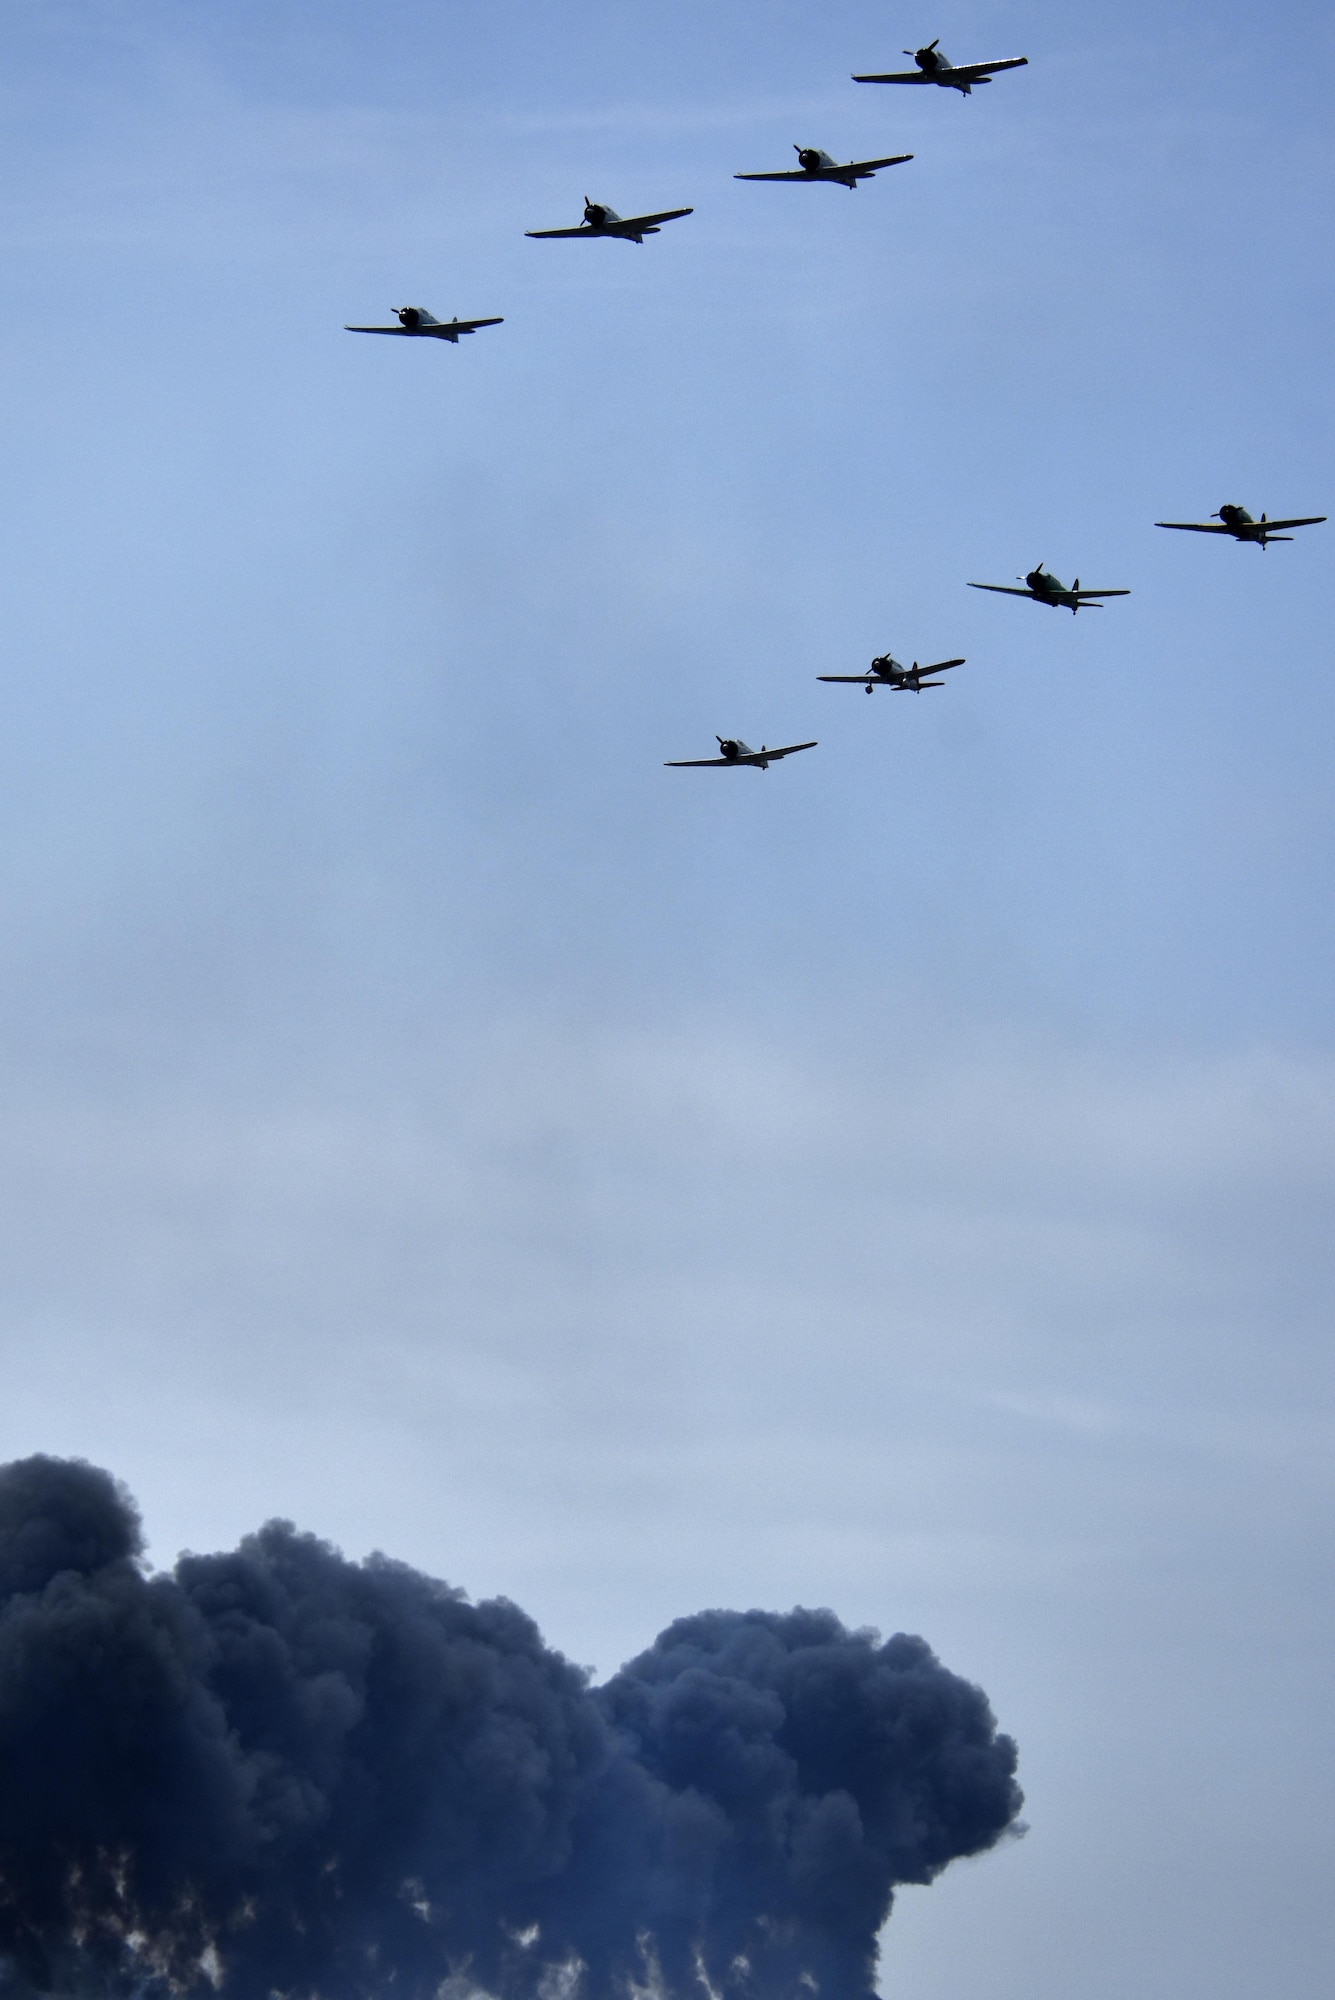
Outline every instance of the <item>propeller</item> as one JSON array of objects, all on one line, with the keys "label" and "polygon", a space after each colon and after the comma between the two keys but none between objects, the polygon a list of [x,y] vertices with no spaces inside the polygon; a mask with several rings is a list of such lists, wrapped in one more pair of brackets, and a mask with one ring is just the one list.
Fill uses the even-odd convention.
[{"label": "propeller", "polygon": [[917,51],[905,49],[902,53],[914,57],[933,54],[938,47],[940,38],[938,37],[925,47]]}]

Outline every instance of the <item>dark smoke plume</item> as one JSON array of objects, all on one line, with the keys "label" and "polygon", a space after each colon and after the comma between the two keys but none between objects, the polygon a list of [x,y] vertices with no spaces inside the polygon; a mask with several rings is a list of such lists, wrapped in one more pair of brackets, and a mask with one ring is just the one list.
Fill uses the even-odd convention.
[{"label": "dark smoke plume", "polygon": [[983,1693],[944,1669],[921,1639],[848,1632],[829,1611],[706,1613],[680,1621],[600,1689],[546,1645],[530,1619],[506,1601],[471,1604],[458,1591],[378,1555],[360,1564],[276,1521],[226,1555],[182,1557],[171,1575],[147,1575],[134,1503],[104,1471],[40,1457],[0,1468],[0,1992],[11,2000],[37,1995],[323,2000],[433,2000],[443,1986],[523,2000],[607,2000],[639,1992],[868,1998],[895,1883],[930,1881],[952,1858],[988,1849],[1013,1825],[1020,1806],[1014,1743],[999,1734]]}]

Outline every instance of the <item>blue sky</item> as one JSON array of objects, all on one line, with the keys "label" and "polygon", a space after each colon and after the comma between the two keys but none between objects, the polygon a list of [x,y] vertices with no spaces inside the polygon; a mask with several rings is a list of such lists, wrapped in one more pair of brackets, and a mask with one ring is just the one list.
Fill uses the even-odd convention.
[{"label": "blue sky", "polygon": [[[828,1602],[849,1621],[919,1630],[986,1688],[1021,1745],[1030,1837],[903,1900],[886,1938],[886,1992],[1200,1996],[1324,1992],[1329,1955],[1332,1042],[1331,529],[1265,553],[1154,531],[1232,500],[1272,512],[1332,512],[1330,16],[1312,5],[1067,9],[1045,4],[377,5],[10,4],[0,14],[0,335],[7,446],[0,805],[4,1452],[78,1451],[114,1467],[143,1501],[155,1555],[225,1544],[272,1512],[534,1609],[552,1642],[608,1671],[677,1613],[708,1603]],[[1027,52],[1032,65],[970,99],[851,84],[936,32],[957,59]],[[732,173],[783,165],[794,142],[916,158],[857,191],[741,186]],[[883,652],[969,656],[938,703],[897,703],[815,683]],[[693,203],[695,214],[644,246],[531,244],[522,232],[576,220],[585,192],[625,210]],[[1135,594],[1078,621],[966,589],[1038,561]],[[344,335],[404,302],[507,322],[454,350]],[[821,745],[769,774],[664,772],[719,732]]]}]

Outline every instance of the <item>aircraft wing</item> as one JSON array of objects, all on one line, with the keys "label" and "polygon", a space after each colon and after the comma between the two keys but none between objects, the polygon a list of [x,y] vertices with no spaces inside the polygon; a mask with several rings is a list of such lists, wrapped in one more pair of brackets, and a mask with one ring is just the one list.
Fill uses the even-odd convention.
[{"label": "aircraft wing", "polygon": [[1020,57],[979,64],[952,66],[947,74],[949,78],[973,82],[986,82],[992,75],[1028,65],[1028,58]]},{"label": "aircraft wing", "polygon": [[744,181],[808,181],[830,178],[844,174],[868,175],[879,169],[911,160],[914,156],[907,154],[879,159],[852,163],[834,168],[788,170],[765,173],[737,174],[733,178]]},{"label": "aircraft wing", "polygon": [[497,316],[466,321],[456,320],[415,327],[395,326],[346,326],[344,330],[380,335],[400,335],[416,338],[438,338],[454,343],[460,335],[470,334],[477,329],[503,323],[503,317]]},{"label": "aircraft wing", "polygon": [[954,66],[931,73],[917,69],[911,72],[855,75],[853,81],[889,84],[917,85],[960,82],[987,82],[992,75],[1021,66],[1027,66],[1028,58],[1020,57],[979,64]]},{"label": "aircraft wing", "polygon": [[1077,591],[1073,592],[1080,600],[1105,598],[1115,596],[1132,594],[1129,589],[1088,590],[1082,587]]},{"label": "aircraft wing", "polygon": [[699,768],[735,764],[749,760],[737,759],[729,759],[718,757],[695,760],[666,760],[664,768]]},{"label": "aircraft wing", "polygon": [[637,229],[646,230],[671,220],[687,216],[694,212],[689,206],[681,209],[627,218],[623,218],[618,229]]},{"label": "aircraft wing", "polygon": [[[454,321],[443,323],[439,329],[439,337],[450,338],[456,335],[469,334],[480,328],[503,323],[503,316],[494,316],[467,321]],[[437,329],[426,329],[429,336],[436,333]]]},{"label": "aircraft wing", "polygon": [[933,675],[966,663],[965,659],[961,657],[918,668],[917,672],[919,676]]},{"label": "aircraft wing", "polygon": [[737,760],[747,762],[765,762],[774,761],[811,747],[817,747],[816,740],[810,741],[774,749],[765,748],[758,752],[752,753],[750,757]]},{"label": "aircraft wing", "polygon": [[542,231],[525,231],[526,237],[536,239],[562,239],[589,238],[607,233],[601,230],[596,230],[586,223],[577,227],[561,228]]},{"label": "aircraft wing", "polygon": [[1221,523],[1186,523],[1156,522],[1156,527],[1185,531],[1221,534],[1230,534],[1234,531]]},{"label": "aircraft wing", "polygon": [[879,677],[865,673],[858,675],[821,675],[816,677],[820,682],[829,683],[865,685],[869,683],[876,685]]},{"label": "aircraft wing", "polygon": [[980,583],[970,583],[968,587],[977,588],[1001,594],[1009,594],[1027,597],[1032,597],[1036,595],[1031,589],[1014,586],[998,586]]},{"label": "aircraft wing", "polygon": [[1302,517],[1284,520],[1268,521],[1259,524],[1267,535],[1278,529],[1287,529],[1305,525],[1313,525],[1320,524],[1325,521],[1327,517]]}]

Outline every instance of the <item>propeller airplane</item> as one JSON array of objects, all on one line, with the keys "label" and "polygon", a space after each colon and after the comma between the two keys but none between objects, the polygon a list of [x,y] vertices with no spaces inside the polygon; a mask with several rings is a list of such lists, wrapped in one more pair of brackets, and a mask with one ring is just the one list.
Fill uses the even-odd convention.
[{"label": "propeller airplane", "polygon": [[559,239],[587,239],[597,237],[613,237],[641,244],[645,236],[657,234],[663,223],[692,214],[694,209],[688,207],[625,219],[607,205],[594,202],[586,196],[583,222],[579,227],[525,232],[528,237],[538,240]]},{"label": "propeller airplane", "polygon": [[877,170],[911,160],[914,155],[908,154],[841,165],[820,148],[795,146],[799,161],[799,169],[762,173],[735,174],[734,179],[754,182],[827,183],[842,184],[852,192],[861,180],[873,178]]},{"label": "propeller airplane", "polygon": [[503,323],[501,316],[463,321],[456,318],[449,322],[439,322],[426,308],[406,306],[392,309],[400,323],[394,326],[347,326],[344,330],[380,335],[428,337],[456,344],[461,336],[470,334],[478,329]]},{"label": "propeller airplane", "polygon": [[921,667],[917,661],[907,668],[887,654],[874,659],[868,671],[861,675],[817,675],[820,682],[861,685],[870,696],[879,686],[895,691],[920,691],[945,685],[941,680],[929,678],[965,663],[963,656]]},{"label": "propeller airplane", "polygon": [[913,56],[917,68],[910,72],[854,75],[856,82],[909,85],[935,85],[955,89],[968,96],[974,86],[989,83],[995,74],[1027,65],[1028,57],[1009,58],[992,62],[953,66],[940,50],[939,38],[917,51],[905,50],[904,54]]},{"label": "propeller airplane", "polygon": [[667,760],[664,768],[693,768],[735,766],[745,766],[766,769],[770,763],[817,745],[815,740],[769,750],[764,746],[757,752],[740,739],[726,739],[718,737],[721,756],[694,760]]},{"label": "propeller airplane", "polygon": [[1279,531],[1323,523],[1327,517],[1298,517],[1270,522],[1264,512],[1259,521],[1254,520],[1244,507],[1226,504],[1208,522],[1200,523],[1156,522],[1157,527],[1198,533],[1231,535],[1238,543],[1250,543],[1265,549],[1271,541],[1291,541],[1293,536]]},{"label": "propeller airplane", "polygon": [[1080,608],[1102,608],[1099,599],[1132,594],[1126,589],[1082,590],[1078,577],[1070,588],[1066,587],[1040,564],[1018,581],[1024,588],[970,582],[969,587],[998,593],[1030,598],[1053,608],[1069,608],[1074,615]]}]

